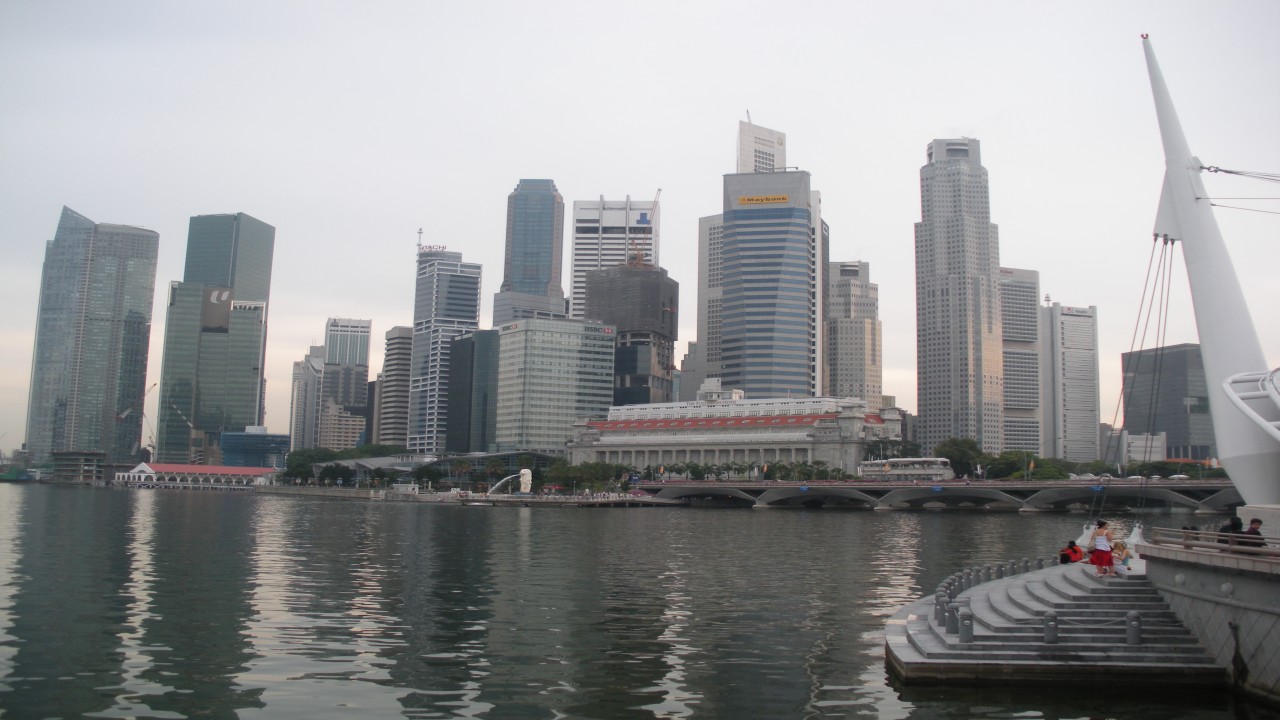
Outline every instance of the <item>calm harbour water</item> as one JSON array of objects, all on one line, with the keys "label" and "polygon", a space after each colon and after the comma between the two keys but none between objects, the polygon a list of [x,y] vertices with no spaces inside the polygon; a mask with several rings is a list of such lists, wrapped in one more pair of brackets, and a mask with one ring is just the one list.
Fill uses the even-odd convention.
[{"label": "calm harbour water", "polygon": [[[1103,698],[1079,685],[1062,691],[899,688],[886,677],[883,658],[883,620],[960,567],[1048,554],[1081,531],[1084,515],[963,512],[860,512],[763,510],[504,508],[330,501],[246,494],[0,485],[0,714],[7,718],[324,718],[335,717],[492,718],[1190,718],[1220,720],[1253,715],[1224,695],[1173,698],[1135,690]],[[1220,518],[1148,516],[1157,525],[1209,524]]]}]

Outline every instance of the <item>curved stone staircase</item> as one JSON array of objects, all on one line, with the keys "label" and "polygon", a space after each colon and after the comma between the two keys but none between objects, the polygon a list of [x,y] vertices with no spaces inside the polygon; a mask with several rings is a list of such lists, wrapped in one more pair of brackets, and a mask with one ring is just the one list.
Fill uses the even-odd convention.
[{"label": "curved stone staircase", "polygon": [[1028,681],[1051,683],[1087,679],[1093,683],[1123,685],[1138,680],[1148,684],[1225,686],[1228,676],[1185,627],[1142,573],[1141,560],[1128,578],[1095,578],[1091,565],[1056,565],[981,582],[984,573],[975,570],[967,583],[961,575],[952,576],[943,589],[951,616],[939,622],[936,596],[910,604],[894,615],[886,625],[886,660],[891,671],[905,682],[923,684]]}]

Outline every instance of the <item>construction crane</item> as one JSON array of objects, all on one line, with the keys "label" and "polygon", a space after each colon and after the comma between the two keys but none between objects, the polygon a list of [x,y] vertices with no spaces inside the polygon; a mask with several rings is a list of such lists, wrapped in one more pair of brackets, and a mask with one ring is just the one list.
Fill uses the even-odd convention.
[{"label": "construction crane", "polygon": [[643,252],[638,250],[634,236],[633,236],[628,254],[627,267],[642,267],[657,266],[656,247],[655,239],[658,225],[658,216],[659,200],[662,190],[658,188],[653,201],[648,223],[650,231],[649,240],[649,245],[652,262],[646,260]]},{"label": "construction crane", "polygon": [[148,388],[147,388],[139,402],[132,405],[116,416],[116,420],[119,421],[123,420],[131,414],[137,408],[141,407],[145,402],[147,397],[150,393],[159,383],[154,383]]}]

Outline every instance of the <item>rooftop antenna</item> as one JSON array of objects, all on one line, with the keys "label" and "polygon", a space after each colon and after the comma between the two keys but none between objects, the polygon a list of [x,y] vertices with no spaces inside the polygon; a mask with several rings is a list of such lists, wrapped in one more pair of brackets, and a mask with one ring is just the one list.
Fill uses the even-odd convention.
[{"label": "rooftop antenna", "polygon": [[746,113],[748,124],[753,124],[751,118],[749,108],[748,110],[747,108]]}]

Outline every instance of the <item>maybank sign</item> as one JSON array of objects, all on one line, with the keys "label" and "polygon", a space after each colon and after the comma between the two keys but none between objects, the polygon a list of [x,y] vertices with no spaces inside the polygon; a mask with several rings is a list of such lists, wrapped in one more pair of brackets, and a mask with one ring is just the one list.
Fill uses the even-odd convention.
[{"label": "maybank sign", "polygon": [[770,204],[777,204],[789,202],[789,196],[785,195],[768,195],[764,196],[740,196],[738,199],[738,204],[743,205]]}]

